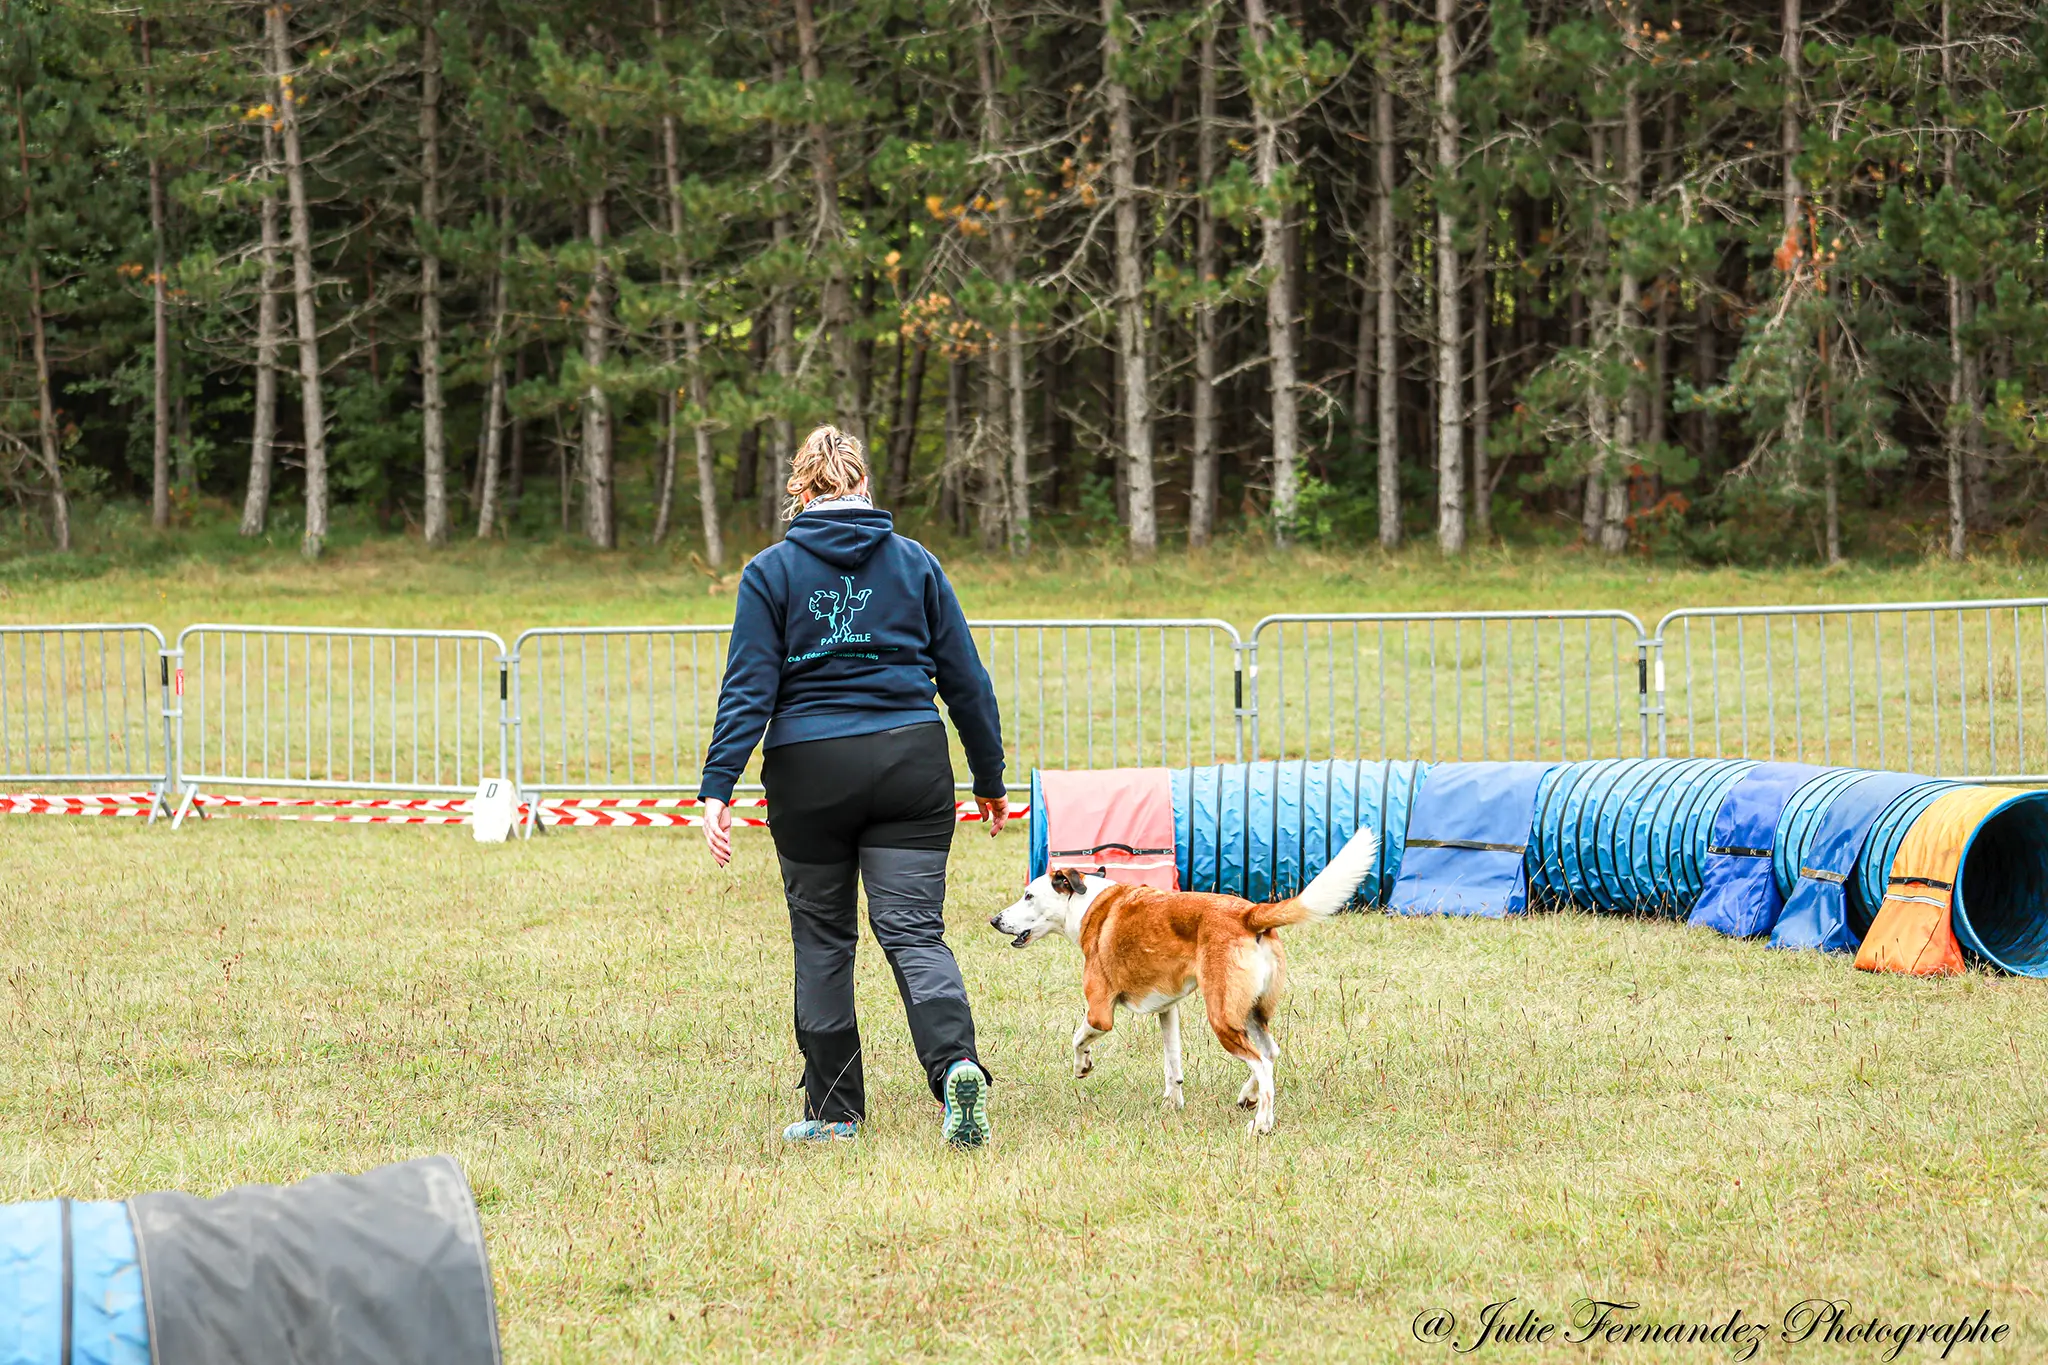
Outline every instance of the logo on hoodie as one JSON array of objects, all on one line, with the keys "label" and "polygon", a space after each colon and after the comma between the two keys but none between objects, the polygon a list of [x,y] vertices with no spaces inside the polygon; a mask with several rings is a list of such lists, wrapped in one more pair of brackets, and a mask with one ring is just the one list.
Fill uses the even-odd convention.
[{"label": "logo on hoodie", "polygon": [[835,645],[868,643],[873,639],[871,633],[854,633],[854,615],[864,609],[871,594],[871,588],[854,592],[852,577],[840,575],[844,591],[820,590],[811,594],[807,605],[814,618],[829,623],[830,631],[817,647],[822,650]]}]

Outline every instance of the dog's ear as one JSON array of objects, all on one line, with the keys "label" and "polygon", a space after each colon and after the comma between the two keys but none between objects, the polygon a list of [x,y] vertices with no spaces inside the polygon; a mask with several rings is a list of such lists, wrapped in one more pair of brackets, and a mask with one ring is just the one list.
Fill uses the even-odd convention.
[{"label": "dog's ear", "polygon": [[1085,893],[1085,883],[1083,874],[1077,870],[1069,868],[1060,868],[1050,874],[1050,884],[1054,891],[1065,896],[1078,896]]}]

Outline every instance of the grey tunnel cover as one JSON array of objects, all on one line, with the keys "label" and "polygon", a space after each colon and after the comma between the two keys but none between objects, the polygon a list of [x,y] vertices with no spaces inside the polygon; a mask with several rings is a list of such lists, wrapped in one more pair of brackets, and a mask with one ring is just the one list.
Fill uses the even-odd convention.
[{"label": "grey tunnel cover", "polygon": [[435,1156],[377,1168],[358,1176],[323,1174],[289,1186],[247,1185],[208,1200],[176,1192],[138,1196],[129,1201],[142,1266],[152,1365],[501,1365],[493,1292],[479,1219],[466,1177],[453,1157]]}]

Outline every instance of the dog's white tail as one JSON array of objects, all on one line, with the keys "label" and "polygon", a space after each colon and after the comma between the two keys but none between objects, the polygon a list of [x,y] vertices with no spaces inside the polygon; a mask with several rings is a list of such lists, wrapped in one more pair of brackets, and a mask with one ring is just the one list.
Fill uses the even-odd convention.
[{"label": "dog's white tail", "polygon": [[1342,909],[1376,865],[1380,846],[1376,830],[1362,826],[1297,897],[1271,905],[1257,906],[1247,917],[1246,924],[1253,932],[1323,919]]}]

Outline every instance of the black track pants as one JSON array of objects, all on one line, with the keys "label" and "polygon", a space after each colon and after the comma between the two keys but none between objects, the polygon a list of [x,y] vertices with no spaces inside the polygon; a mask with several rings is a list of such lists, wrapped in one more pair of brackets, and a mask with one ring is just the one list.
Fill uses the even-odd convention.
[{"label": "black track pants", "polygon": [[890,963],[907,1015],[913,1042],[935,1098],[941,1096],[943,1074],[958,1059],[978,1060],[972,1018],[958,966],[942,936],[946,862],[955,826],[952,773],[943,726],[933,722],[873,734],[779,746],[764,755],[763,778],[791,919],[794,954],[796,1034],[804,1059],[805,1116],[830,1121],[864,1118],[865,1090],[853,989],[853,965],[858,934],[857,885],[865,885],[871,928]]}]

